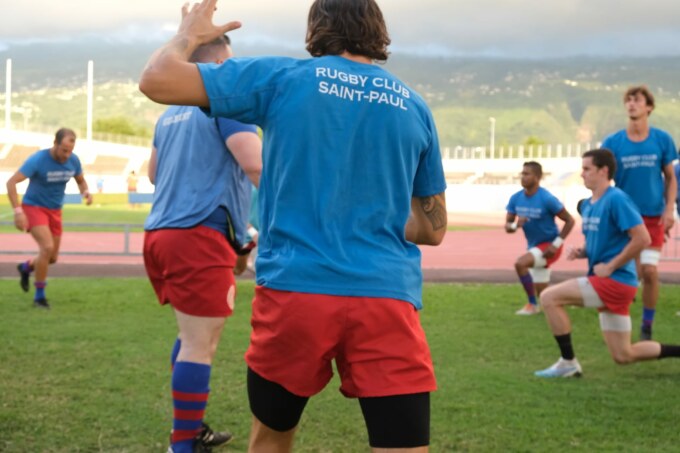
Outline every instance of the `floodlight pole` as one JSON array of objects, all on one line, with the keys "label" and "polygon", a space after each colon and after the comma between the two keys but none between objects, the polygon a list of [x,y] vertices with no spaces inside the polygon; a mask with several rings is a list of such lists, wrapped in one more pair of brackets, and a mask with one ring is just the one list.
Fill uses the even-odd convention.
[{"label": "floodlight pole", "polygon": [[86,126],[87,130],[86,134],[86,138],[89,143],[92,139],[92,127],[93,105],[93,61],[89,59],[88,64],[87,94],[87,115]]},{"label": "floodlight pole", "polygon": [[496,119],[493,117],[489,117],[490,125],[490,157],[493,159],[495,156],[495,125]]},{"label": "floodlight pole", "polygon": [[6,84],[5,107],[5,129],[10,132],[11,126],[11,83],[12,63],[12,59],[6,59]]}]

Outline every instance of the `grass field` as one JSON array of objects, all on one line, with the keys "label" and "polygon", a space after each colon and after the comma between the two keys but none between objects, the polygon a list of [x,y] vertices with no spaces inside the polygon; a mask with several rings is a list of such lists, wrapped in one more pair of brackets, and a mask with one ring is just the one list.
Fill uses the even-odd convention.
[{"label": "grass field", "polygon": [[[574,344],[585,375],[580,379],[552,381],[534,378],[533,371],[550,365],[559,354],[542,316],[520,318],[512,313],[523,303],[519,285],[426,285],[422,320],[430,343],[440,388],[432,397],[432,452],[471,451],[678,451],[680,439],[676,424],[680,415],[680,360],[655,361],[620,368],[611,361],[600,336],[595,312],[587,310],[569,310],[574,322]],[[15,280],[0,280],[0,329],[5,343],[0,353],[0,452],[164,452],[171,423],[171,401],[169,395],[169,356],[176,331],[170,309],[157,307],[149,284],[144,279],[52,279],[48,291],[53,308],[49,313],[31,308],[31,296],[20,291]],[[254,288],[251,282],[240,282],[235,314],[227,323],[214,366],[207,420],[215,427],[228,427],[237,435],[233,444],[222,451],[245,452],[250,421],[245,388],[245,367],[242,357],[248,343],[250,304]],[[295,450],[299,452],[368,452],[367,438],[357,402],[341,397],[336,379],[322,393],[311,400],[302,419]],[[655,334],[661,341],[680,342],[680,319],[674,315],[680,307],[680,287],[663,286]],[[640,320],[640,305],[634,304],[634,324]]]}]

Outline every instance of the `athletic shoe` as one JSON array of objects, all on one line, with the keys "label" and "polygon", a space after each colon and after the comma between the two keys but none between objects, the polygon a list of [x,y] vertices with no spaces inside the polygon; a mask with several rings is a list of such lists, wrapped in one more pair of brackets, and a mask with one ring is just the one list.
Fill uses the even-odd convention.
[{"label": "athletic shoe", "polygon": [[535,315],[540,313],[540,308],[536,305],[528,303],[521,309],[519,310],[514,314],[519,315]]},{"label": "athletic shoe", "polygon": [[202,431],[197,437],[197,441],[207,448],[212,448],[227,444],[233,439],[233,435],[227,431],[219,432],[215,432],[205,423],[203,423]]},{"label": "athletic shoe", "polygon": [[[214,432],[206,423],[202,423],[202,431],[196,436],[193,449],[193,453],[208,453],[212,452],[212,448],[228,444],[233,439],[233,435],[227,431],[221,432]],[[173,453],[172,445],[167,449],[167,453]]]},{"label": "athletic shoe", "polygon": [[37,308],[46,309],[50,309],[50,305],[48,303],[47,299],[43,298],[41,299],[35,299],[33,302],[33,306]]},{"label": "athletic shoe", "polygon": [[29,281],[30,273],[24,271],[23,268],[23,263],[17,266],[17,269],[20,274],[20,285],[22,289],[25,293],[29,291]]},{"label": "athletic shoe", "polygon": [[643,325],[640,330],[640,335],[639,340],[642,341],[647,341],[652,340],[652,327]]},{"label": "athletic shoe", "polygon": [[577,377],[581,377],[582,373],[582,369],[577,359],[567,360],[560,358],[557,362],[550,367],[546,369],[534,372],[535,376],[545,378],[556,378]]}]

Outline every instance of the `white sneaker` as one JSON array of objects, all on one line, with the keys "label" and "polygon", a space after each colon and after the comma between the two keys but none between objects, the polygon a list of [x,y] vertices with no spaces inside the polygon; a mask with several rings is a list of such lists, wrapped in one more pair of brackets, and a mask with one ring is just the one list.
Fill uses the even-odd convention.
[{"label": "white sneaker", "polygon": [[540,309],[538,305],[534,305],[532,304],[528,303],[521,309],[519,310],[514,314],[519,315],[535,315],[540,313]]},{"label": "white sneaker", "polygon": [[534,372],[535,376],[545,378],[556,378],[577,377],[581,377],[582,373],[582,369],[576,358],[572,360],[567,360],[560,358],[557,362],[550,367],[546,369]]}]

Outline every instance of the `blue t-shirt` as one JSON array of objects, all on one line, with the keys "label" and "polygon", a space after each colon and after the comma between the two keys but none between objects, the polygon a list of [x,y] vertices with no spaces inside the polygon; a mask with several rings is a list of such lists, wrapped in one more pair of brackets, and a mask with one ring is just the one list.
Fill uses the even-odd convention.
[{"label": "blue t-shirt", "polygon": [[[633,202],[622,190],[611,186],[593,205],[591,197],[582,204],[582,229],[586,243],[586,252],[589,266],[588,275],[594,275],[593,268],[600,263],[607,263],[620,253],[630,241],[628,230],[643,223],[642,219]],[[638,284],[634,258],[613,272],[611,278],[621,283],[634,286]]]},{"label": "blue t-shirt", "polygon": [[663,168],[678,158],[676,147],[670,135],[664,131],[654,128],[650,128],[648,137],[643,142],[634,142],[629,139],[626,130],[622,130],[606,138],[602,144],[602,148],[608,149],[613,152],[616,158],[617,169],[614,178],[616,185],[630,196],[643,216],[659,216],[663,214],[665,205]]},{"label": "blue t-shirt", "polygon": [[23,204],[53,209],[62,209],[66,183],[73,177],[83,175],[80,159],[73,152],[66,162],[62,164],[50,156],[50,149],[44,149],[32,154],[18,170],[29,179],[29,185],[22,200]]},{"label": "blue t-shirt", "polygon": [[344,296],[385,297],[407,301],[420,309],[422,294],[421,254],[417,246],[405,240],[405,227],[410,211],[411,198],[429,196],[444,192],[446,187],[436,129],[429,109],[417,94],[379,66],[354,62],[339,56],[326,56],[304,60],[274,57],[230,59],[222,65],[198,64],[210,102],[212,115],[230,117],[262,126],[264,132],[263,169],[259,191],[260,231],[257,264],[257,283],[273,289]]},{"label": "blue t-shirt", "polygon": [[558,228],[554,219],[564,208],[563,204],[553,195],[547,190],[540,186],[537,192],[529,197],[525,192],[524,189],[512,195],[506,208],[507,212],[518,216],[528,218],[522,228],[528,243],[528,248],[534,247],[541,243],[553,241],[559,234]]},{"label": "blue t-shirt", "polygon": [[208,117],[198,107],[172,106],[165,111],[156,124],[154,143],[157,153],[154,197],[151,212],[145,223],[145,230],[172,228],[190,228],[202,224],[226,232],[226,209],[232,218],[237,241],[243,245],[250,204],[251,184],[247,176],[224,143],[231,135],[241,132],[256,133],[256,127],[223,118],[218,119],[219,129],[215,120]]}]

